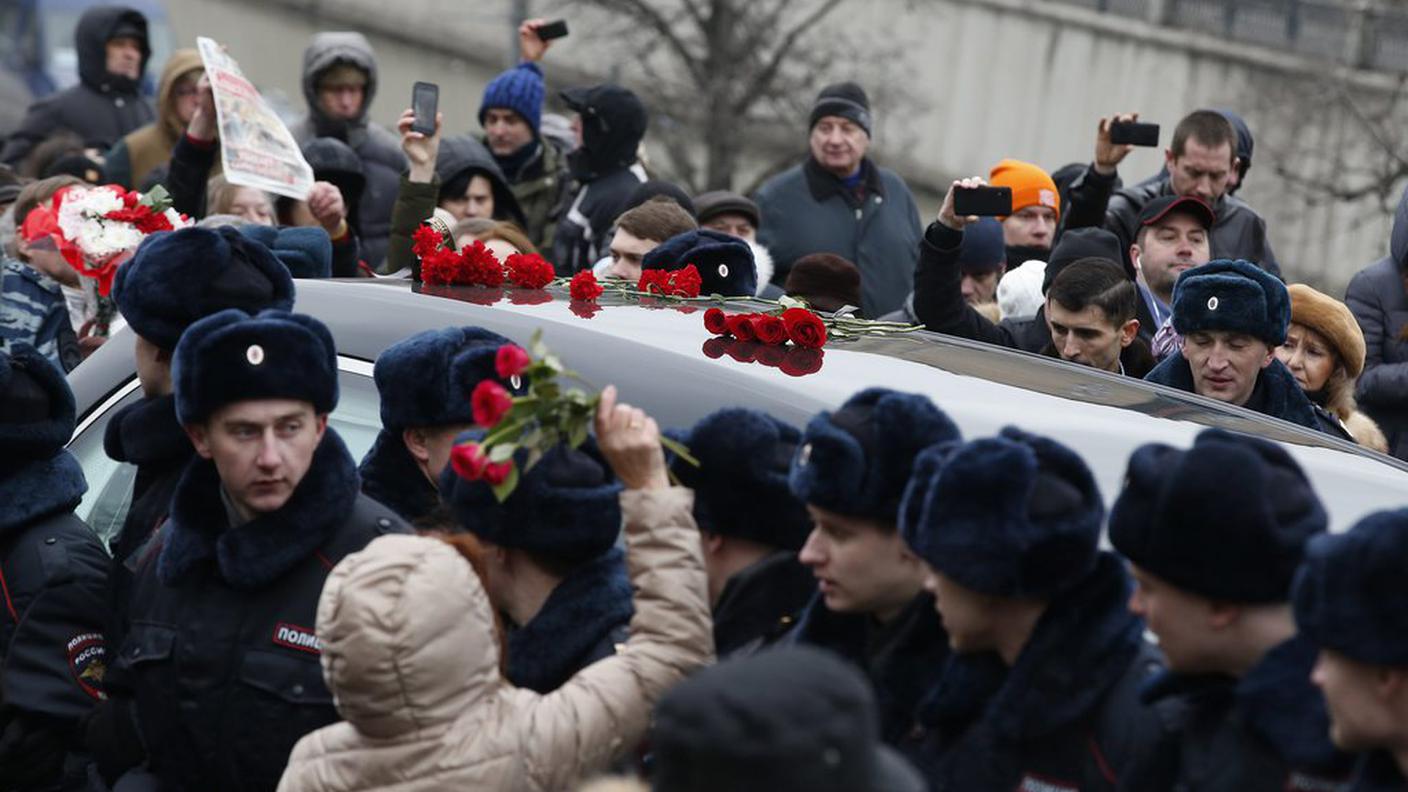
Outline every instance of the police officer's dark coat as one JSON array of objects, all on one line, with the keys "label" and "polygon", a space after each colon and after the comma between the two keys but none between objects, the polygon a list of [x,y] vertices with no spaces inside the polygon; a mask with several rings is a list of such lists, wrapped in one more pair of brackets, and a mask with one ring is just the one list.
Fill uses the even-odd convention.
[{"label": "police officer's dark coat", "polygon": [[1125,790],[1215,792],[1282,792],[1286,790],[1345,790],[1351,774],[1353,758],[1336,750],[1329,740],[1329,720],[1323,697],[1309,680],[1318,650],[1306,640],[1294,639],[1277,646],[1239,680],[1225,675],[1187,675],[1162,674],[1148,685],[1140,698],[1149,703],[1177,699],[1184,703],[1172,728],[1179,738],[1151,762],[1147,771],[1131,773],[1124,781]]},{"label": "police officer's dark coat", "polygon": [[1161,657],[1142,638],[1143,622],[1126,611],[1131,586],[1120,559],[1103,552],[1090,576],[1052,601],[1011,669],[994,653],[955,655],[921,709],[927,732],[921,748],[910,753],[935,792],[977,790],[1044,790],[1048,792],[1114,790],[1124,769],[1137,765],[1161,744],[1167,733],[1166,715],[1139,702],[1138,688],[1161,668]]},{"label": "police officer's dark coat", "polygon": [[1374,751],[1366,754],[1359,759],[1356,769],[1354,780],[1349,788],[1349,792],[1401,792],[1408,789],[1408,780],[1397,764],[1392,754],[1386,751]]},{"label": "police officer's dark coat", "polygon": [[784,550],[770,554],[732,576],[725,585],[713,610],[716,652],[720,659],[735,653],[749,654],[780,639],[791,627],[816,592],[816,580],[811,571],[798,562],[796,552]]},{"label": "police officer's dark coat", "polygon": [[840,614],[827,609],[821,596],[817,595],[804,611],[795,628],[783,641],[788,644],[807,644],[831,650],[854,663],[867,674],[875,690],[882,740],[892,745],[903,745],[915,729],[918,703],[926,692],[935,686],[949,656],[948,637],[935,610],[933,596],[922,592],[889,624],[879,625],[870,614]]},{"label": "police officer's dark coat", "polygon": [[[60,756],[4,756],[4,749],[35,738],[34,730],[53,731],[53,745],[64,746],[75,723],[99,701],[107,658],[101,627],[106,601],[107,557],[92,530],[72,513],[87,487],[79,463],[65,450],[47,460],[31,462],[16,469],[0,471],[0,725],[0,768],[15,758],[27,765],[24,770],[39,770],[34,765]],[[0,787],[10,788],[2,782],[13,770],[0,769]]]},{"label": "police officer's dark coat", "polygon": [[391,509],[408,523],[417,524],[432,516],[440,505],[439,492],[418,465],[406,447],[401,432],[383,429],[378,434],[371,448],[358,467],[364,493]]},{"label": "police officer's dark coat", "polygon": [[393,513],[360,493],[354,462],[334,430],[328,429],[303,480],[282,509],[231,528],[214,463],[199,458],[186,469],[172,501],[170,518],[143,559],[133,593],[130,631],[115,658],[110,693],[114,699],[128,699],[134,706],[150,769],[165,784],[176,788],[212,790],[273,790],[297,738],[338,718],[323,680],[315,622],[316,606],[326,575],[341,558],[360,549],[379,534],[407,530]]},{"label": "police officer's dark coat", "polygon": [[617,647],[629,638],[629,622],[634,613],[632,591],[625,567],[624,552],[614,548],[606,553],[577,567],[553,590],[539,612],[526,625],[508,630],[506,676],[513,685],[544,693],[557,690],[583,668],[616,653]]}]

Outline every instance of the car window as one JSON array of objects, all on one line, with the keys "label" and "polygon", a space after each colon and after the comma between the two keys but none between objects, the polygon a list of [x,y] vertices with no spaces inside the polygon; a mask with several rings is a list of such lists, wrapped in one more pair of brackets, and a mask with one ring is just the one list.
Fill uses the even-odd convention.
[{"label": "car window", "polygon": [[[136,466],[111,460],[103,449],[103,439],[108,423],[118,411],[142,398],[141,390],[134,378],[124,385],[98,407],[95,414],[86,417],[68,447],[83,468],[89,487],[75,513],[99,535],[105,547],[121,528],[130,505],[136,471]],[[371,365],[359,360],[345,358],[339,361],[341,369],[339,373],[340,397],[338,406],[328,420],[343,439],[355,460],[360,460],[371,446],[380,428],[379,397],[371,376]]]}]

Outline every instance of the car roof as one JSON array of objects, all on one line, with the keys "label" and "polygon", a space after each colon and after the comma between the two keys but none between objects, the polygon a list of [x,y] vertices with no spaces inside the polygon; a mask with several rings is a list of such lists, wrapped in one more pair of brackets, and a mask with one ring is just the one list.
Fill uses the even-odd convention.
[{"label": "car roof", "polygon": [[[876,385],[925,394],[952,417],[968,438],[990,435],[1009,424],[1055,438],[1077,449],[1092,467],[1108,504],[1117,495],[1130,453],[1141,444],[1156,441],[1186,448],[1204,428],[1217,427],[1280,441],[1305,468],[1338,529],[1374,509],[1399,507],[1408,488],[1408,465],[1318,432],[1191,394],[1041,356],[924,331],[830,342],[815,373],[794,377],[778,367],[707,354],[729,344],[706,332],[701,316],[708,303],[672,304],[604,296],[596,313],[584,304],[568,302],[565,292],[426,286],[399,279],[338,281],[298,280],[296,308],[329,324],[342,355],[372,362],[389,345],[422,330],[458,325],[479,325],[525,345],[539,329],[547,346],[593,388],[616,384],[625,400],[642,406],[666,427],[684,427],[723,407],[753,407],[799,426],[821,410],[835,408],[860,389]],[[130,340],[116,337],[70,375],[82,416],[135,373]],[[730,302],[728,311],[750,309]],[[750,354],[732,350],[747,361]]]}]

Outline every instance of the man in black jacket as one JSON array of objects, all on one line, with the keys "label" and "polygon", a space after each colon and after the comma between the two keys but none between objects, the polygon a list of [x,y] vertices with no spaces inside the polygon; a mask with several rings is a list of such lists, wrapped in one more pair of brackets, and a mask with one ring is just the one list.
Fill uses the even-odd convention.
[{"label": "man in black jacket", "polygon": [[1131,584],[1121,559],[1098,548],[1105,508],[1091,471],[1073,451],[1052,440],[1007,427],[997,437],[932,446],[917,457],[901,509],[901,529],[908,544],[926,566],[925,588],[933,594],[954,655],[927,694],[920,715],[926,730],[922,749],[911,753],[935,792],[978,790],[1114,790],[1125,773],[1151,753],[1164,737],[1163,714],[1140,706],[1137,690],[1161,666],[1157,650],[1142,639],[1144,624],[1126,609]]},{"label": "man in black jacket", "polygon": [[106,601],[107,556],[90,528],[73,514],[88,486],[78,462],[64,447],[75,427],[75,402],[62,373],[28,344],[18,344],[0,355],[0,594],[0,787],[9,790],[45,790],[81,786],[86,774],[77,756],[76,723],[100,700],[108,657],[101,627]]},{"label": "man in black jacket", "polygon": [[1308,540],[1327,531],[1328,517],[1301,469],[1279,445],[1218,430],[1206,430],[1187,451],[1160,444],[1142,445],[1131,457],[1123,489],[1112,510],[1108,527],[1111,544],[1130,561],[1137,586],[1129,609],[1146,620],[1167,658],[1168,670],[1141,693],[1144,702],[1182,702],[1167,749],[1125,778],[1127,788],[1151,791],[1193,789],[1203,792],[1278,792],[1289,789],[1339,789],[1349,775],[1350,757],[1335,750],[1328,737],[1329,721],[1323,698],[1309,680],[1317,648],[1297,632],[1290,605],[1291,582]]},{"label": "man in black jacket", "polygon": [[58,132],[68,130],[78,135],[85,146],[105,151],[125,135],[153,121],[156,114],[150,102],[140,94],[140,84],[150,55],[147,20],[140,12],[124,6],[104,6],[90,7],[80,19],[74,33],[80,83],[33,104],[18,129],[10,136],[0,154],[0,162],[16,165],[37,145]]},{"label": "man in black jacket", "polygon": [[713,612],[716,650],[720,658],[773,643],[787,631],[817,590],[812,572],[798,561],[798,554],[813,526],[805,507],[788,489],[788,471],[802,435],[796,428],[757,410],[730,407],[707,416],[679,438],[699,463],[697,467],[677,457],[670,469],[695,493],[694,514],[700,529]]},{"label": "man in black jacket", "polygon": [[1266,234],[1266,223],[1246,203],[1229,193],[1238,176],[1238,135],[1224,114],[1203,109],[1187,115],[1175,128],[1170,148],[1164,153],[1169,176],[1116,191],[1119,180],[1115,169],[1134,147],[1110,143],[1109,123],[1137,119],[1135,114],[1100,120],[1095,160],[1069,188],[1070,205],[1065,214],[1065,228],[1105,227],[1119,236],[1122,250],[1128,250],[1136,236],[1140,211],[1149,200],[1168,195],[1197,197],[1213,208],[1217,216],[1211,232],[1212,257],[1250,260],[1279,278],[1280,269]]},{"label": "man in black jacket", "polygon": [[132,624],[109,672],[109,707],[132,716],[98,721],[110,728],[90,729],[89,740],[110,775],[136,757],[112,755],[123,748],[110,724],[129,729],[138,723],[149,769],[165,787],[218,790],[274,790],[294,743],[305,734],[338,719],[319,664],[320,646],[314,630],[316,605],[326,576],[337,562],[382,534],[408,530],[394,513],[360,493],[354,460],[327,421],[338,400],[337,357],[330,331],[312,317],[271,310],[253,316],[231,308],[193,323],[182,335],[173,355],[175,412],[197,451],[172,495],[170,517],[139,563],[131,604]]}]

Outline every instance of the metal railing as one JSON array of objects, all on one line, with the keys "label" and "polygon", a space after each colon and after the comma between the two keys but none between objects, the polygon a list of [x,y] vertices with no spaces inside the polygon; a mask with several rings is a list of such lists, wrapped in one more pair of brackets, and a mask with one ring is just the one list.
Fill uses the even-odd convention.
[{"label": "metal railing", "polygon": [[1400,0],[1048,0],[1054,2],[1142,20],[1154,24],[1194,31],[1238,43],[1261,46],[1377,71],[1398,72],[1408,71],[1408,4]]}]

